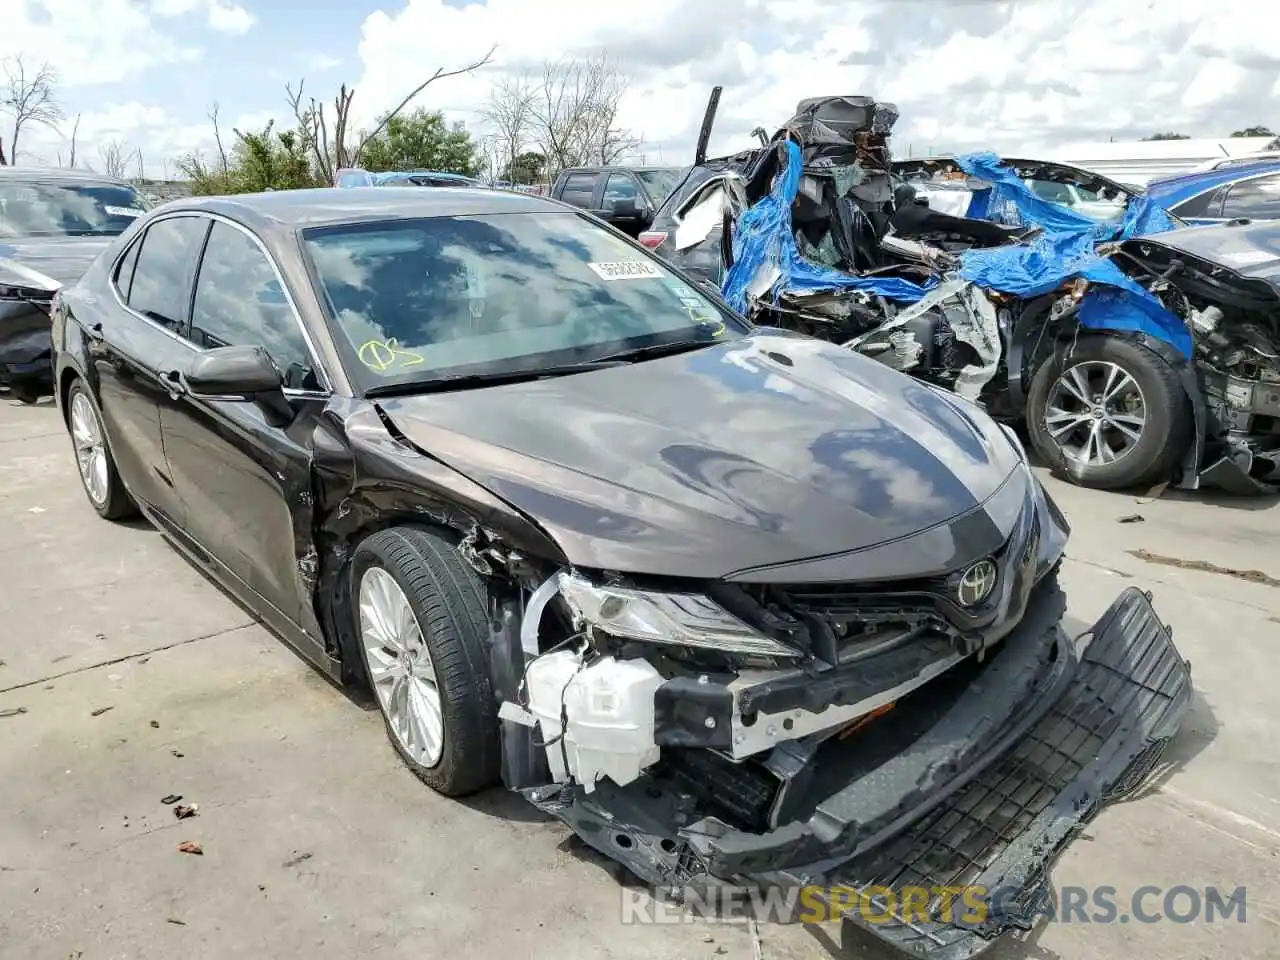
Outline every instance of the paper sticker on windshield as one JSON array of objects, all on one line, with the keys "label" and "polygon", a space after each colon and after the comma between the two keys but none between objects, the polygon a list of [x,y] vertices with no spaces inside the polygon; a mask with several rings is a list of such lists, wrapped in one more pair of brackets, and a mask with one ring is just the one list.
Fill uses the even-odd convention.
[{"label": "paper sticker on windshield", "polygon": [[107,214],[114,216],[121,216],[134,218],[142,216],[146,211],[136,208],[107,205],[103,208]]},{"label": "paper sticker on windshield", "polygon": [[588,263],[589,268],[606,281],[648,279],[662,279],[663,275],[653,264],[642,261],[621,261],[604,263]]}]

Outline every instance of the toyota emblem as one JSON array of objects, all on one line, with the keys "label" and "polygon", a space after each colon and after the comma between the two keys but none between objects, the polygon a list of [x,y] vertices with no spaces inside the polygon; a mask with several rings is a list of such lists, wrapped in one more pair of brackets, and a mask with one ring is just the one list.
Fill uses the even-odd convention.
[{"label": "toyota emblem", "polygon": [[997,583],[998,571],[996,565],[990,559],[984,559],[973,564],[962,573],[955,588],[955,598],[962,607],[971,608],[979,605],[989,597]]}]

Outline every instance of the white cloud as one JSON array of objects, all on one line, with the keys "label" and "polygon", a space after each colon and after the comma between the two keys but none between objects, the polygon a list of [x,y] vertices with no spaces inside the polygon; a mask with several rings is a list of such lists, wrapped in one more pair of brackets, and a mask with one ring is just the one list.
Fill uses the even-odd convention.
[{"label": "white cloud", "polygon": [[256,18],[243,7],[235,4],[226,4],[216,0],[211,1],[208,8],[208,22],[210,27],[219,32],[234,35],[240,35],[246,33],[256,22]]},{"label": "white cloud", "polygon": [[[430,86],[417,103],[481,127],[478,111],[495,81],[563,55],[604,49],[631,80],[619,120],[644,138],[647,159],[681,163],[690,158],[708,91],[717,82],[726,87],[710,149],[717,154],[751,145],[754,126],[771,130],[791,116],[799,99],[822,94],[864,94],[897,103],[902,113],[894,137],[895,152],[980,147],[1034,154],[1077,140],[1129,139],[1164,130],[1216,137],[1253,124],[1280,125],[1280,53],[1257,25],[1256,0],[1146,0],[858,0],[648,0],[643,4],[598,4],[585,8],[571,0],[486,0],[456,7],[438,0],[399,0],[368,16],[357,39],[340,33],[330,46],[286,53],[284,61],[305,65],[308,92],[329,102],[340,80],[356,86],[357,125],[392,105],[437,67],[457,67],[498,44],[495,63],[474,75],[446,79]],[[240,33],[254,24],[249,0],[1,0],[0,56],[32,50],[59,69],[68,102],[85,108],[80,139],[96,124],[158,159],[211,145],[204,102],[169,108],[162,124],[140,104],[111,105],[133,95],[95,94],[95,87],[140,76],[166,90],[175,66],[199,78],[196,45],[173,40],[179,29]],[[28,128],[23,148],[52,158],[63,143],[54,133]],[[225,118],[275,103],[275,94],[247,104],[221,96]],[[338,68],[355,54],[361,62],[349,75]],[[275,48],[289,51],[289,36],[270,38]],[[289,112],[282,101],[274,115],[284,123]],[[131,130],[124,107],[139,109]]]},{"label": "white cloud", "polygon": [[688,160],[711,85],[726,86],[711,150],[721,153],[748,146],[757,124],[771,130],[788,118],[801,98],[824,94],[863,94],[898,103],[902,114],[894,141],[898,151],[982,146],[1014,151],[1047,150],[1064,141],[1136,137],[1169,129],[1202,136],[1224,136],[1241,126],[1280,122],[1268,101],[1280,54],[1259,32],[1240,29],[1257,18],[1253,0],[1218,0],[1208,3],[1077,0],[866,0],[857,4],[828,0],[648,0],[640,17],[634,3],[591,6],[590,17],[572,0],[492,0],[456,8],[437,0],[409,0],[401,12],[374,12],[364,23],[359,50],[365,73],[356,80],[362,121],[390,105],[438,65],[457,66],[499,44],[494,65],[473,76],[450,79],[428,88],[418,102],[474,124],[491,84],[503,76],[565,53],[606,48],[633,78],[620,120],[645,138],[649,159]]}]

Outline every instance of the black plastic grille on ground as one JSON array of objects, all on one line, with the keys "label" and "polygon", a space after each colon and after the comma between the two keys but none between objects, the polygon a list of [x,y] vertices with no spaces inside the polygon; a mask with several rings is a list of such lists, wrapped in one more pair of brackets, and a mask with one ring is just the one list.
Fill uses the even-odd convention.
[{"label": "black plastic grille on ground", "polygon": [[952,899],[950,922],[944,919],[942,896],[929,900],[930,921],[900,913],[882,920],[888,904],[872,899],[866,916],[855,909],[845,916],[846,937],[852,924],[908,952],[951,960],[976,956],[1005,930],[1030,927],[1036,907],[1047,895],[1047,870],[1072,835],[1105,802],[1137,787],[1190,706],[1190,673],[1144,595],[1132,587],[1120,596],[1095,627],[1071,686],[1034,728],[994,765],[933,811],[885,845],[843,866],[828,882],[863,891],[882,886],[899,893],[906,887],[945,888],[981,886],[989,896],[999,890],[1010,892],[999,914],[972,926],[960,925],[966,909],[958,895]]}]

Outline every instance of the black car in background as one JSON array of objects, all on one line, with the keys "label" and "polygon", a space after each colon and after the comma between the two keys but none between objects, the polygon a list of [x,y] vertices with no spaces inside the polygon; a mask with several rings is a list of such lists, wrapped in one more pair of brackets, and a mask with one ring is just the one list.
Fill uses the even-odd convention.
[{"label": "black car in background", "polygon": [[127,183],[86,172],[38,168],[0,167],[0,388],[7,387],[16,398],[29,404],[51,393],[49,313],[55,292],[62,286],[75,281],[113,238],[127,229],[150,205]]},{"label": "black car in background", "polygon": [[551,187],[550,197],[590,212],[633,237],[648,228],[656,212],[672,190],[685,176],[686,168],[613,166],[567,168],[561,171]]},{"label": "black car in background", "polygon": [[[144,217],[60,297],[52,319],[58,394],[89,503],[108,520],[137,510],[331,679],[371,685],[395,750],[417,777],[447,796],[504,783],[649,883],[683,890],[720,880],[797,885],[821,876],[857,891],[910,873],[1038,904],[1046,865],[1097,807],[1139,786],[1189,705],[1190,675],[1144,593],[1128,588],[1078,646],[1064,630],[1056,573],[1069,530],[1011,434],[967,401],[817,338],[754,328],[683,274],[592,217],[548,200],[493,189],[302,191],[176,201]],[[977,928],[944,917],[870,928],[899,947],[921,934],[966,958],[1023,919],[1004,902]]]}]

